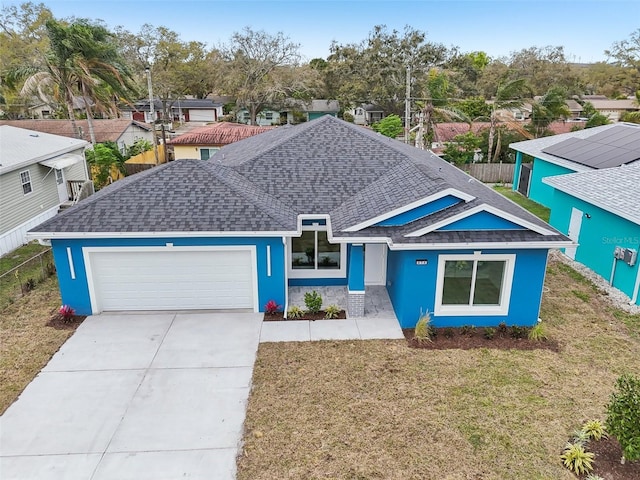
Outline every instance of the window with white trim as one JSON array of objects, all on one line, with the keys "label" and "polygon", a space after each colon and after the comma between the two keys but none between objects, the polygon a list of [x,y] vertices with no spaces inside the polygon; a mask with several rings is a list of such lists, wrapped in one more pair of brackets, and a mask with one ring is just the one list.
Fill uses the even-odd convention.
[{"label": "window with white trim", "polygon": [[459,255],[440,255],[438,262],[436,300],[434,310],[435,315],[508,315],[516,254],[483,254],[479,253]]},{"label": "window with white trim", "polygon": [[19,173],[24,196],[32,192],[33,191],[31,179],[29,170],[26,170]]},{"label": "window with white trim", "polygon": [[346,248],[341,244],[329,243],[326,225],[315,224],[308,226],[303,226],[302,236],[290,238],[290,276],[294,278],[337,278],[346,276]]},{"label": "window with white trim", "polygon": [[200,148],[200,156],[201,160],[208,160],[221,148],[217,147],[213,147],[211,148]]}]

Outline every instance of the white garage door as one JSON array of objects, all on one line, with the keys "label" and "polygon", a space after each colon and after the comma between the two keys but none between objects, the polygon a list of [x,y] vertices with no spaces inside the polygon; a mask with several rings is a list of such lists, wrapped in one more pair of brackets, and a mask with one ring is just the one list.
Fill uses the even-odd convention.
[{"label": "white garage door", "polygon": [[212,122],[216,120],[214,110],[200,110],[191,109],[189,112],[189,121],[193,122],[198,121],[204,122],[205,121]]},{"label": "white garage door", "polygon": [[241,309],[254,309],[254,275],[252,250],[181,251],[176,248],[168,251],[97,251],[88,253],[91,269],[93,306],[94,312],[125,310]]}]

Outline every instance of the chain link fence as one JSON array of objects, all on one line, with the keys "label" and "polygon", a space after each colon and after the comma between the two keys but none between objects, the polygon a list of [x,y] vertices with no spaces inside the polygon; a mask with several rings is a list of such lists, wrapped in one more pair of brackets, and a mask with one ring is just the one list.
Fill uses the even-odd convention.
[{"label": "chain link fence", "polygon": [[45,280],[56,273],[55,266],[51,249],[48,249],[34,256],[17,266],[5,272],[0,272],[0,312],[4,309],[18,298],[27,294]]}]

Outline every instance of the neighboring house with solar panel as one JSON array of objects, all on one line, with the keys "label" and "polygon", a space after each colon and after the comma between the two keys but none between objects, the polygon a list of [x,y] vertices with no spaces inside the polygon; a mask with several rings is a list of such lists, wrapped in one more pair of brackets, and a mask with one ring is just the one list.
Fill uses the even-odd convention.
[{"label": "neighboring house with solar panel", "polygon": [[554,190],[554,206],[551,212],[550,223],[559,230],[565,232],[578,243],[577,247],[565,249],[565,253],[570,257],[582,263],[607,280],[612,285],[630,297],[632,303],[640,305],[640,265],[638,261],[638,251],[640,247],[640,161],[626,165],[546,178],[542,181]]},{"label": "neighboring house with solar panel", "polygon": [[[554,205],[554,189],[542,181],[547,177],[614,167],[632,163],[640,160],[640,125],[628,123],[617,123],[558,135],[519,142],[511,144],[510,148],[516,151],[516,162],[512,189],[551,209]],[[534,158],[530,164],[523,162],[524,155]]]},{"label": "neighboring house with solar panel", "polygon": [[[637,257],[640,246],[640,124],[618,123],[575,132],[516,143],[509,146],[517,152],[513,189],[550,208],[551,212],[550,224],[577,242],[578,246],[564,249],[568,256],[584,264],[630,297],[633,303],[639,304],[640,273]],[[524,154],[534,157],[531,169],[522,163]]]}]

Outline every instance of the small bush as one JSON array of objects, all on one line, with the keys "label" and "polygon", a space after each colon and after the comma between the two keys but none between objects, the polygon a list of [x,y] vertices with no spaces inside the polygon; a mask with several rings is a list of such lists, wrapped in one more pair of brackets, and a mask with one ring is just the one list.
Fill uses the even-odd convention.
[{"label": "small bush", "polygon": [[625,459],[633,461],[640,459],[640,378],[629,374],[624,374],[616,381],[616,390],[612,393],[609,404],[607,406],[607,413],[606,428],[610,434],[614,435],[621,445],[623,454],[622,462],[624,463]]},{"label": "small bush", "polygon": [[476,330],[475,326],[471,325],[463,325],[460,329],[460,334],[464,336],[473,336]]},{"label": "small bush", "polygon": [[528,338],[533,341],[544,341],[548,338],[546,334],[545,328],[543,324],[539,322],[533,327],[529,330],[528,334]]},{"label": "small bush", "polygon": [[585,423],[581,430],[588,439],[592,439],[598,441],[602,439],[607,437],[605,427],[601,421],[597,420],[593,420]]},{"label": "small bush", "polygon": [[32,278],[28,278],[25,282],[24,287],[25,292],[29,292],[36,288],[36,280]]},{"label": "small bush", "polygon": [[448,327],[443,330],[443,334],[445,338],[449,339],[453,337],[455,333],[454,329],[450,327]]},{"label": "small bush", "polygon": [[304,295],[304,301],[308,312],[313,313],[317,313],[321,310],[322,306],[322,298],[315,290],[311,292],[306,292]]},{"label": "small bush", "polygon": [[507,334],[508,330],[508,328],[505,322],[501,322],[498,326],[497,328],[497,332],[500,336],[504,336]]},{"label": "small bush", "polygon": [[292,306],[288,309],[287,316],[289,318],[300,318],[302,317],[304,313],[302,309],[300,307],[296,306]]},{"label": "small bush", "polygon": [[274,314],[282,309],[282,305],[278,305],[274,300],[269,300],[265,306],[265,311],[270,314]]},{"label": "small bush", "polygon": [[488,327],[484,329],[483,337],[491,341],[495,336],[496,332],[496,329],[491,327]]},{"label": "small bush", "polygon": [[594,453],[584,451],[584,446],[578,443],[567,443],[563,453],[560,458],[562,459],[563,465],[571,471],[578,475],[586,474],[593,469],[592,465]]},{"label": "small bush", "polygon": [[71,307],[68,305],[64,305],[60,307],[59,312],[60,315],[64,321],[68,322],[72,320],[75,314],[75,310]]},{"label": "small bush", "polygon": [[428,312],[420,315],[414,330],[414,339],[421,343],[428,341],[431,341],[431,318]]},{"label": "small bush", "polygon": [[510,328],[510,334],[512,338],[517,339],[527,338],[528,334],[528,331],[526,327],[522,327],[514,325]]},{"label": "small bush", "polygon": [[334,304],[330,305],[328,305],[325,309],[325,318],[328,319],[333,319],[338,318],[339,315],[341,311],[340,307]]}]

